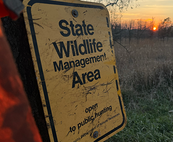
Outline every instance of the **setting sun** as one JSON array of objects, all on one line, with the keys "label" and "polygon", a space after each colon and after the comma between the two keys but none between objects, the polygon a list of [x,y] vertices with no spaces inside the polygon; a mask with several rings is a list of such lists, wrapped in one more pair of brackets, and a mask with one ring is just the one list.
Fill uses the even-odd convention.
[{"label": "setting sun", "polygon": [[153,31],[156,31],[157,28],[155,27],[153,27]]}]

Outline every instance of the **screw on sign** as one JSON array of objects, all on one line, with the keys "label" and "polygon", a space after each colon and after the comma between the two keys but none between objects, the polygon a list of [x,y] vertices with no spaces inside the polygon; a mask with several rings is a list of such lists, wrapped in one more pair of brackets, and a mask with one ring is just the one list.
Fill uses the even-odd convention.
[{"label": "screw on sign", "polygon": [[73,11],[72,9],[72,14],[76,19],[78,16],[78,11],[74,9]]},{"label": "screw on sign", "polygon": [[35,69],[42,102],[47,107],[43,107],[45,115],[45,120],[52,127],[48,127],[49,136],[51,142],[55,142],[59,141],[64,142],[102,142],[122,130],[126,124],[126,116],[123,104],[117,71],[111,31],[111,25],[109,21],[109,13],[104,5],[97,3],[86,2],[77,0],[70,0],[60,1],[56,0],[52,1],[38,0],[23,0],[26,7],[24,14],[26,27],[29,39],[30,47]]},{"label": "screw on sign", "polygon": [[98,131],[96,131],[93,133],[93,137],[96,138],[98,137]]}]

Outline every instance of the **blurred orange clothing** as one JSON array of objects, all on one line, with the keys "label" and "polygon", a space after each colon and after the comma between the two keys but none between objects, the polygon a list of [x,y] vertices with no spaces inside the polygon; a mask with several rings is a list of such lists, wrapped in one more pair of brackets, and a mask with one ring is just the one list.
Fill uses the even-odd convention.
[{"label": "blurred orange clothing", "polygon": [[[21,80],[15,63],[8,43],[3,33],[1,23],[1,19],[0,21],[0,142],[42,142],[39,132],[32,115],[30,106],[25,93],[22,82]],[[1,7],[0,10],[2,10]]]},{"label": "blurred orange clothing", "polygon": [[2,1],[4,0],[0,0],[0,18],[8,16],[13,19],[17,19],[18,15],[17,15],[5,6],[4,2]]}]

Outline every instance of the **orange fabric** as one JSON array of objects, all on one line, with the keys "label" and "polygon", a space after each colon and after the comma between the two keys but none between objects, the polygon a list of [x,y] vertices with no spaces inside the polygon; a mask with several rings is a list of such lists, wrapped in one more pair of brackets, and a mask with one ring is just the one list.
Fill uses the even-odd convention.
[{"label": "orange fabric", "polygon": [[[3,32],[1,28],[0,29],[0,38],[3,37]],[[1,19],[0,21],[0,27],[1,25]]]},{"label": "orange fabric", "polygon": [[9,16],[9,12],[5,6],[3,2],[3,0],[0,0],[0,19],[2,17]]},{"label": "orange fabric", "polygon": [[[14,63],[12,54],[8,44],[6,38],[1,34],[0,39],[0,142],[42,142],[40,135],[37,128],[33,117],[31,111],[31,109],[24,90],[23,85],[19,76],[15,63]],[[1,32],[2,33],[2,29],[0,25],[0,34]]]},{"label": "orange fabric", "polygon": [[0,0],[0,18],[4,17],[9,16],[14,20],[16,20],[18,16],[14,13],[11,11],[4,5],[3,0]]}]

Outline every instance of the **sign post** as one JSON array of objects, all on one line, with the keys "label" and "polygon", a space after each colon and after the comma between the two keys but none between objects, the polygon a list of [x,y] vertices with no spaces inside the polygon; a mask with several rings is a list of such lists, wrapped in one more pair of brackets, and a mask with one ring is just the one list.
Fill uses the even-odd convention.
[{"label": "sign post", "polygon": [[29,40],[32,57],[35,69],[41,97],[49,134],[51,142],[101,142],[112,136],[123,129],[126,124],[126,116],[122,100],[119,84],[112,39],[111,28],[108,12],[104,5],[96,3],[84,2],[76,0],[57,1],[45,0],[23,0],[26,7],[24,14],[25,22]]}]

